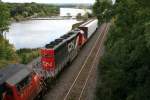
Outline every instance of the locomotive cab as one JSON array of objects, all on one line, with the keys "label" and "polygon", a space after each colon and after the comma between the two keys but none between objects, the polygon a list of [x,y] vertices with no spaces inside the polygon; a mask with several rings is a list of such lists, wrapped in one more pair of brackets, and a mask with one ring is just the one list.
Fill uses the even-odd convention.
[{"label": "locomotive cab", "polygon": [[54,61],[54,50],[52,49],[42,49],[41,51],[42,59],[41,57],[42,66],[44,70],[49,71],[54,70],[54,64],[55,66]]},{"label": "locomotive cab", "polygon": [[[26,67],[22,65],[12,65],[10,66],[6,69],[4,70],[3,77],[5,78],[5,82],[2,87],[3,87],[2,94],[2,100],[33,100],[41,91],[42,90],[41,85],[41,80],[39,76],[37,74],[30,70]],[[6,75],[7,74],[9,75]]]}]

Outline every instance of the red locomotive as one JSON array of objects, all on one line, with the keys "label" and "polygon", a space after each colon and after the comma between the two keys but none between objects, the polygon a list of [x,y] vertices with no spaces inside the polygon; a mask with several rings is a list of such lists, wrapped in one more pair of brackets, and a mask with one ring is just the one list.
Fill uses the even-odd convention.
[{"label": "red locomotive", "polygon": [[7,67],[4,69],[0,70],[0,100],[32,100],[40,94],[44,88],[44,87],[50,85],[48,84],[44,84],[47,80],[48,79],[52,78],[58,75],[59,72],[69,63],[73,61],[76,56],[77,56],[79,51],[82,47],[90,38],[95,32],[98,26],[98,20],[96,19],[92,19],[83,24],[78,27],[78,29],[73,30],[64,35],[48,44],[43,48],[41,50],[41,57],[40,61],[41,63],[34,66],[33,66],[32,70],[25,66],[26,65],[19,64],[15,65],[11,65]]},{"label": "red locomotive", "polygon": [[33,100],[42,90],[42,85],[41,81],[43,79],[39,76],[33,71],[29,69],[24,65],[20,64],[16,64],[18,65],[9,65],[7,68],[0,70],[0,96],[1,100]]}]

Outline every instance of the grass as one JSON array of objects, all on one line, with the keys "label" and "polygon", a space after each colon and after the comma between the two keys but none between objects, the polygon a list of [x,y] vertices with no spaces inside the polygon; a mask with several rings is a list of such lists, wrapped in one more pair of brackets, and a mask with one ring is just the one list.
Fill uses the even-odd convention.
[{"label": "grass", "polygon": [[21,49],[16,51],[20,59],[20,63],[25,64],[29,63],[30,62],[34,59],[40,56],[38,47],[37,49]]},{"label": "grass", "polygon": [[72,25],[72,30],[79,27],[83,22],[80,22],[78,23]]}]

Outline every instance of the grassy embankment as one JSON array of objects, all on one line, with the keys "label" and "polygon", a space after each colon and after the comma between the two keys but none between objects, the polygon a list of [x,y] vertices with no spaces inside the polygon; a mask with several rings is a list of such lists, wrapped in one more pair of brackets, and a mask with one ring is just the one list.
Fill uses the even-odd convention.
[{"label": "grassy embankment", "polygon": [[8,40],[4,39],[3,36],[0,36],[0,68],[7,66],[9,64],[14,64],[19,63],[26,64],[30,62],[34,59],[38,57],[39,55],[39,49],[21,49],[16,51],[13,45],[9,44]]},{"label": "grassy embankment", "polygon": [[19,62],[25,64],[29,63],[30,62],[34,59],[40,56],[39,49],[39,48],[35,49],[21,49],[16,51],[17,55],[19,56],[20,60]]},{"label": "grassy embankment", "polygon": [[10,45],[8,41],[3,38],[4,37],[0,35],[0,68],[4,67],[5,66],[10,63],[18,63],[19,59],[16,53],[15,52],[14,47],[13,49],[13,45]]}]

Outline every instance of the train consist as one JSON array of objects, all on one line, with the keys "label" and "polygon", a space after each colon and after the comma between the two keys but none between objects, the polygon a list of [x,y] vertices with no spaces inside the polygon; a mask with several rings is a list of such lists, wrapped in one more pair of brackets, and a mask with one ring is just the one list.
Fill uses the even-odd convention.
[{"label": "train consist", "polygon": [[86,42],[95,32],[98,26],[98,20],[90,20],[85,23],[79,26],[78,29],[73,30],[57,39],[49,44],[46,45],[44,49],[43,47],[41,50],[42,59],[41,57],[41,62],[44,72],[45,70],[46,76],[44,77],[55,77],[63,68],[66,65],[74,59],[77,55],[79,50]]},{"label": "train consist", "polygon": [[57,39],[45,45],[45,47],[40,50],[41,55],[40,60],[40,64],[37,64],[32,67],[32,69],[25,66],[26,65],[19,64],[15,65],[11,65],[7,67],[4,69],[0,70],[0,100],[32,100],[38,96],[42,93],[46,86],[48,86],[47,80],[51,79],[57,76],[67,64],[71,63],[75,58],[78,54],[78,53],[83,46],[91,37],[95,32],[98,27],[98,20],[96,19],[92,19],[88,21],[79,26],[78,28],[71,31]]}]

